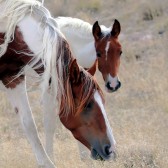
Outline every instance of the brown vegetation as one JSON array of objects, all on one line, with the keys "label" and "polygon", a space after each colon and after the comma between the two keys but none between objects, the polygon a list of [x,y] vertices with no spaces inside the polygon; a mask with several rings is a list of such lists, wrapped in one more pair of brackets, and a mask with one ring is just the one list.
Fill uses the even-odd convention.
[{"label": "brown vegetation", "polygon": [[[121,89],[117,92],[112,94],[105,93],[106,97],[106,109],[117,143],[117,157],[116,161],[104,162],[93,161],[89,158],[84,161],[80,161],[77,145],[74,139],[65,128],[62,133],[56,132],[55,149],[56,164],[58,168],[91,168],[89,167],[102,168],[168,168],[168,58],[167,54],[168,44],[168,5],[167,0],[143,0],[139,1],[129,0],[92,0],[88,1],[76,0],[46,0],[46,4],[54,16],[58,16],[62,15],[76,17],[83,19],[92,23],[97,20],[103,25],[110,26],[114,17],[120,21],[122,28],[122,32],[120,39],[123,49],[123,53],[121,61],[120,74],[122,85]],[[0,103],[0,168],[33,168],[37,167],[36,161],[30,146],[27,141],[20,125],[18,117],[10,107],[5,97],[4,93],[0,93],[1,98]],[[36,99],[38,98],[38,92],[29,94],[34,113],[41,138],[43,139],[42,116],[41,109],[39,103]],[[104,83],[99,73],[97,71],[97,77],[103,89]]]}]

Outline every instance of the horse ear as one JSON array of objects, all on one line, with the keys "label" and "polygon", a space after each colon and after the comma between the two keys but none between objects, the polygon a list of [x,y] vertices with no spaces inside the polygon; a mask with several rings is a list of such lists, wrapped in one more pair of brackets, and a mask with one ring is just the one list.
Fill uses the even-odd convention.
[{"label": "horse ear", "polygon": [[80,76],[80,72],[79,67],[77,63],[76,59],[74,59],[71,64],[70,67],[70,79],[72,82],[73,83],[78,83]]},{"label": "horse ear", "polygon": [[93,76],[94,76],[96,71],[97,65],[98,60],[96,58],[96,60],[91,68],[90,68],[86,71],[91,74]]},{"label": "horse ear", "polygon": [[117,38],[120,33],[121,29],[121,27],[119,21],[115,19],[114,22],[113,27],[111,32],[111,36],[116,37]]},{"label": "horse ear", "polygon": [[93,26],[92,29],[92,33],[96,41],[100,39],[102,34],[101,29],[99,25],[98,21],[96,21]]}]

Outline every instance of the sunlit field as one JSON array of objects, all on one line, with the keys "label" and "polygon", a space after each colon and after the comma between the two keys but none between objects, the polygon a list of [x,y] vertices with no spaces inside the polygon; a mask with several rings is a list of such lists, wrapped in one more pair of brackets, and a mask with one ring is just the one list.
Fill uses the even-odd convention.
[{"label": "sunlit field", "polygon": [[[122,29],[120,40],[123,50],[119,75],[123,86],[115,93],[109,94],[104,91],[104,82],[99,72],[96,73],[96,77],[105,94],[106,102],[105,106],[109,120],[114,132],[114,136],[117,142],[117,157],[115,160],[102,162],[92,160],[89,156],[85,159],[81,161],[76,141],[69,132],[58,124],[58,130],[55,135],[54,152],[56,166],[59,168],[147,168],[168,168],[168,53],[168,4],[167,0],[143,0],[139,1],[131,0],[92,0],[88,1],[76,0],[46,0],[45,4],[51,12],[54,17],[61,16],[66,16],[77,17],[89,22],[92,24],[97,20],[106,26],[111,26],[115,18],[120,21]],[[10,106],[4,93],[0,91],[0,168],[34,168],[38,167],[34,155],[22,129],[20,124],[19,117]],[[29,92],[30,102],[40,135],[40,137],[44,143],[44,133],[42,121],[42,111],[39,98],[39,91]]]}]

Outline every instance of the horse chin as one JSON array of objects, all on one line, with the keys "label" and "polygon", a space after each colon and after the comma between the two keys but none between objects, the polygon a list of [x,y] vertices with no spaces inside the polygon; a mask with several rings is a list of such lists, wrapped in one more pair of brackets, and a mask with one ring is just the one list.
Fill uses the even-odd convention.
[{"label": "horse chin", "polygon": [[99,153],[94,149],[92,149],[91,152],[91,157],[95,160],[105,161],[105,160],[102,156],[101,158],[101,154],[100,156]]},{"label": "horse chin", "polygon": [[91,157],[95,160],[103,161],[108,160],[112,157],[110,156],[106,156],[102,153],[98,153],[96,149],[92,148],[91,151]]},{"label": "horse chin", "polygon": [[111,93],[118,91],[113,89],[114,88],[108,89],[110,88],[105,87],[106,92]]}]

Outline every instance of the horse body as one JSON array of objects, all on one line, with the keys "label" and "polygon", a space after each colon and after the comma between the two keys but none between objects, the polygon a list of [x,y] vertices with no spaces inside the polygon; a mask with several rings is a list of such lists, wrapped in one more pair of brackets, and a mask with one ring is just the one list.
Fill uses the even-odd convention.
[{"label": "horse body", "polygon": [[[52,137],[53,132],[54,118],[57,112],[63,125],[72,132],[73,136],[91,150],[93,158],[98,159],[99,157],[106,160],[112,157],[115,147],[115,141],[109,124],[105,112],[102,93],[95,79],[87,72],[83,68],[79,67],[76,61],[71,54],[68,44],[57,28],[56,23],[46,8],[43,7],[38,1],[32,0],[7,0],[0,3],[0,7],[6,9],[1,14],[0,21],[6,19],[6,23],[4,20],[4,26],[0,33],[0,79],[4,85],[3,88],[6,92],[11,103],[20,116],[21,121],[23,128],[36,156],[39,165],[49,168],[53,168],[55,167],[53,163],[46,152],[52,152],[52,149],[44,149],[44,148],[40,141],[27,96],[25,70],[26,72],[26,67],[31,68],[39,74],[43,99],[43,104],[45,107],[46,112],[44,118],[45,129],[49,135],[48,137]],[[46,139],[46,144],[52,143],[52,139]]]},{"label": "horse body", "polygon": [[113,26],[109,28],[108,28],[103,25],[99,26],[98,22],[96,22],[93,26],[86,22],[76,18],[64,17],[60,17],[56,18],[57,23],[60,30],[64,35],[70,46],[72,51],[76,57],[76,58],[81,66],[85,68],[90,68],[98,58],[98,66],[99,70],[102,74],[103,78],[105,82],[106,90],[109,92],[113,92],[119,89],[121,85],[117,74],[118,74],[119,65],[120,60],[120,56],[122,52],[121,50],[121,46],[118,40],[118,36],[120,33],[120,24],[116,19],[114,22]]}]

